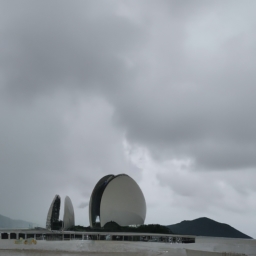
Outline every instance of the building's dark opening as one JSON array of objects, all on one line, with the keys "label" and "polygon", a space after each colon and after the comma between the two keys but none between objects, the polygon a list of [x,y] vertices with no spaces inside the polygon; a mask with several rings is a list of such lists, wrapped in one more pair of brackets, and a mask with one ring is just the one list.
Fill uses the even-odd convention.
[{"label": "building's dark opening", "polygon": [[183,237],[182,239],[182,243],[195,243],[195,238],[189,238]]},{"label": "building's dark opening", "polygon": [[19,240],[21,238],[25,239],[25,234],[23,233],[19,233],[19,238],[18,236]]},{"label": "building's dark opening", "polygon": [[70,234],[64,234],[64,240],[70,240]]},{"label": "building's dark opening", "polygon": [[75,239],[78,240],[82,240],[83,236],[81,235],[76,235],[75,233]]},{"label": "building's dark opening", "polygon": [[91,212],[91,223],[93,227],[99,226],[100,220],[100,206],[102,195],[107,185],[115,176],[113,175],[107,175],[102,178],[99,181],[95,186],[93,191],[92,194],[90,204],[91,202],[91,208],[90,206]]},{"label": "building's dark opening", "polygon": [[1,235],[1,239],[8,239],[8,233],[2,233]]},{"label": "building's dark opening", "polygon": [[10,239],[17,239],[17,234],[15,233],[10,233]]}]

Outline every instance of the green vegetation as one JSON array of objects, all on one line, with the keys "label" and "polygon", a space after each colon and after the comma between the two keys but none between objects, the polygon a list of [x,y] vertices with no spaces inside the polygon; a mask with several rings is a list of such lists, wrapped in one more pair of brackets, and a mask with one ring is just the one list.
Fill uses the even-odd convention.
[{"label": "green vegetation", "polygon": [[[145,233],[151,233],[168,234],[172,234],[171,230],[168,227],[157,224],[150,224],[148,225],[142,225],[136,228],[135,227],[136,231],[136,232]],[[134,232],[132,229],[131,232]]]},{"label": "green vegetation", "polygon": [[86,227],[80,226],[75,226],[70,230],[75,231],[80,231],[103,232],[118,232],[145,233],[151,233],[166,234],[170,234],[172,233],[168,227],[157,224],[141,225],[136,227],[126,226],[120,226],[115,222],[109,222],[105,224],[104,228],[91,228],[90,226]]},{"label": "green vegetation", "polygon": [[86,231],[94,231],[89,227],[91,226],[86,227],[78,225],[76,226],[75,226],[69,229],[71,231],[83,232]]},{"label": "green vegetation", "polygon": [[183,221],[179,223],[167,226],[168,227],[172,230],[174,234],[190,235],[201,236],[224,237],[233,238],[252,238],[247,235],[243,233],[224,223],[220,223],[205,217],[201,218],[200,218],[190,221]]}]

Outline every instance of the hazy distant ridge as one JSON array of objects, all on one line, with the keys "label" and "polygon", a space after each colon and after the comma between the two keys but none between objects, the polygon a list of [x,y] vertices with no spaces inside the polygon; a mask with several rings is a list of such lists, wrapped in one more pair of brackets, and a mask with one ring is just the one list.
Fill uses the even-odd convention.
[{"label": "hazy distant ridge", "polygon": [[220,223],[205,217],[204,217],[189,221],[183,221],[179,223],[171,225],[166,226],[169,227],[174,234],[194,235],[199,236],[225,237],[232,238],[251,238],[251,237],[224,223]]},{"label": "hazy distant ridge", "polygon": [[34,225],[33,224],[33,223],[28,222],[21,220],[14,220],[4,216],[0,214],[0,228],[14,229],[17,228],[28,228]]}]

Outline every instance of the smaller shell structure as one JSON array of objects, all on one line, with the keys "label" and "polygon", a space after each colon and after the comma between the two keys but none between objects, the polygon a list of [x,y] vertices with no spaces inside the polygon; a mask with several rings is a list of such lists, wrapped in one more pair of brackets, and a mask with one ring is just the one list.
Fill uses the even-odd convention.
[{"label": "smaller shell structure", "polygon": [[59,221],[59,216],[61,201],[61,199],[59,195],[55,195],[55,196],[51,204],[47,215],[46,224],[46,228],[50,230],[54,227],[52,226]]},{"label": "smaller shell structure", "polygon": [[66,196],[64,206],[64,214],[63,218],[64,226],[64,230],[66,230],[74,226],[75,224],[75,219],[73,206],[71,200],[68,196]]},{"label": "smaller shell structure", "polygon": [[96,184],[91,196],[89,208],[90,224],[91,227],[96,227],[98,218],[99,218],[100,226],[103,227],[107,223],[112,221],[115,222],[121,226],[135,225],[139,225],[144,224],[145,219],[146,215],[146,204],[144,196],[140,188],[136,182],[132,178],[125,174],[121,174],[116,176],[110,175],[105,176]]},{"label": "smaller shell structure", "polygon": [[74,226],[75,224],[74,210],[73,207],[71,200],[68,196],[66,196],[64,204],[64,212],[63,221],[59,220],[59,216],[61,203],[61,199],[59,195],[55,195],[55,196],[51,204],[47,215],[46,224],[46,228],[49,230],[66,230]]}]

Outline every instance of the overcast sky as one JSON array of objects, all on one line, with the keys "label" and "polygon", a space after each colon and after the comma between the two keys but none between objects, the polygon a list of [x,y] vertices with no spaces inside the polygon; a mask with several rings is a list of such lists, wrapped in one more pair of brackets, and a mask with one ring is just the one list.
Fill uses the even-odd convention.
[{"label": "overcast sky", "polygon": [[241,1],[167,0],[141,0],[41,1],[0,0],[0,214],[16,219],[21,219],[45,226],[47,212],[55,194],[60,194],[63,203],[66,195],[70,196],[75,210],[76,224],[89,226],[88,203],[95,184],[103,175],[126,173],[136,180],[143,192],[147,203],[146,223],[172,224],[205,216],[230,225],[251,236],[256,237],[256,120],[255,116],[256,102],[256,19],[255,15],[256,1],[252,0]]}]

